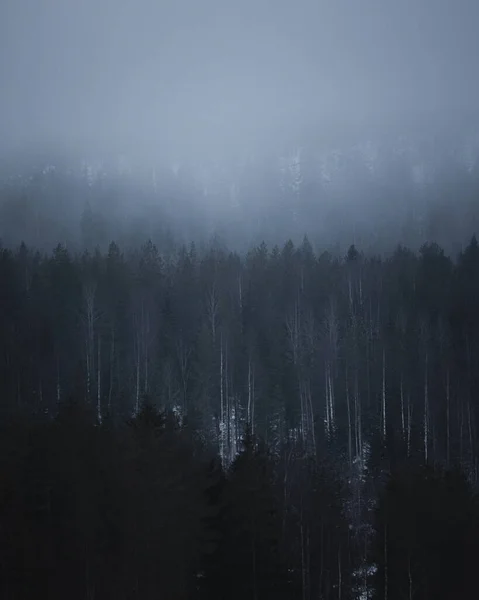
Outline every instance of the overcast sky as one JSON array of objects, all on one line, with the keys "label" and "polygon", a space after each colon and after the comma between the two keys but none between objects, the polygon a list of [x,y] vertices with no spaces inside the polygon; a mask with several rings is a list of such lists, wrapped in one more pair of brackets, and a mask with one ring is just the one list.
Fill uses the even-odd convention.
[{"label": "overcast sky", "polygon": [[174,153],[202,154],[268,139],[272,131],[354,121],[418,110],[456,111],[479,102],[479,4],[478,0],[147,0],[0,0],[0,134],[4,146],[53,141],[70,146],[80,143],[95,146],[165,148]]}]

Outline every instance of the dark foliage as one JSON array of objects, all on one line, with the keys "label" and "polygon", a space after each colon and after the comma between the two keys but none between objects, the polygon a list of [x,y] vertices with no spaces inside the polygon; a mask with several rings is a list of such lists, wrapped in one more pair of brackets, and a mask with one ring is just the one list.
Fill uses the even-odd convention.
[{"label": "dark foliage", "polygon": [[360,594],[384,598],[472,598],[479,537],[476,489],[478,481],[479,301],[479,251],[475,237],[454,262],[435,244],[425,244],[417,255],[401,247],[389,258],[366,257],[353,245],[342,260],[325,253],[317,257],[307,239],[299,248],[290,243],[270,251],[264,243],[242,258],[214,242],[208,249],[182,248],[173,256],[162,255],[152,242],[126,255],[112,242],[106,255],[96,251],[75,256],[60,244],[49,257],[22,247],[15,251],[0,249],[0,260],[0,596],[9,600],[36,598],[188,599],[355,598]]}]

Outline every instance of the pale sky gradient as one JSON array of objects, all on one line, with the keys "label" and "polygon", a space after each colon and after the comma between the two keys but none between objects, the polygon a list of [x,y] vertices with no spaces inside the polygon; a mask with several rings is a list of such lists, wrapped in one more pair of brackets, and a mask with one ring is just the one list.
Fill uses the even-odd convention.
[{"label": "pale sky gradient", "polygon": [[115,148],[142,147],[149,151],[196,155],[273,140],[271,133],[332,124],[336,127],[361,120],[390,119],[417,111],[451,113],[479,106],[479,1],[473,0],[228,0],[0,0],[0,144],[5,147],[54,142],[70,146],[78,144]]}]

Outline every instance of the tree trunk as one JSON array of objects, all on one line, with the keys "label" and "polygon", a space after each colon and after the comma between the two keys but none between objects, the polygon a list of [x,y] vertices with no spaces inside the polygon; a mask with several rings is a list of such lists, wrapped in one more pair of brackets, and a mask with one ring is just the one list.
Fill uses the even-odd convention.
[{"label": "tree trunk", "polygon": [[447,368],[446,377],[446,463],[448,469],[450,465],[450,377],[449,368]]},{"label": "tree trunk", "polygon": [[219,432],[220,438],[220,456],[223,463],[224,463],[225,453],[225,434],[224,430],[225,426],[224,393],[224,385],[223,381],[224,375],[224,367],[223,344],[222,336],[221,335],[220,346],[220,410],[220,428]]},{"label": "tree trunk", "polygon": [[428,459],[429,433],[429,406],[428,373],[428,355],[426,351],[425,366],[424,391],[424,451],[425,461],[427,465]]},{"label": "tree trunk", "polygon": [[139,335],[137,332],[137,345],[136,368],[136,387],[135,408],[135,412],[137,416],[139,414],[140,406],[140,342]]},{"label": "tree trunk", "polygon": [[111,336],[110,359],[110,379],[109,383],[108,402],[108,411],[111,411],[112,394],[113,388],[113,371],[115,352],[115,331],[113,326],[111,332]]},{"label": "tree trunk", "polygon": [[387,430],[386,415],[386,369],[385,352],[385,348],[383,348],[382,372],[382,431],[383,439],[385,439]]},{"label": "tree trunk", "polygon": [[346,399],[347,407],[348,429],[348,453],[349,469],[352,470],[352,436],[351,415],[350,398],[349,391],[348,370],[346,367]]},{"label": "tree trunk", "polygon": [[97,419],[100,425],[102,421],[101,398],[101,339],[98,335],[97,344],[98,346],[97,350],[98,354],[97,359]]}]

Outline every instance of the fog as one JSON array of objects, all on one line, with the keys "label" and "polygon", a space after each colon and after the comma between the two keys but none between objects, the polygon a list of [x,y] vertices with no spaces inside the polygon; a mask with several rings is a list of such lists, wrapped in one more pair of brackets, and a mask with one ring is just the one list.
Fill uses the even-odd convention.
[{"label": "fog", "polygon": [[154,153],[175,157],[215,155],[277,143],[279,139],[307,130],[338,132],[365,125],[370,127],[420,115],[440,115],[441,120],[473,109],[479,99],[477,76],[479,4],[473,0],[363,0],[301,0],[297,2],[257,0],[234,2],[227,0],[2,0],[0,7],[0,126],[2,147],[19,149],[50,144],[66,148],[76,147]]},{"label": "fog", "polygon": [[305,233],[321,246],[354,241],[377,250],[402,242],[415,246],[433,239],[454,249],[478,229],[479,151],[479,84],[477,76],[479,4],[472,0],[361,0],[246,0],[239,2],[212,0],[0,0],[0,239],[9,245],[23,241],[48,249],[60,241],[103,246],[111,239],[136,240],[149,236],[164,240],[168,227],[184,242],[221,233],[231,245],[244,247],[257,242],[282,243],[289,237],[299,241]]}]

